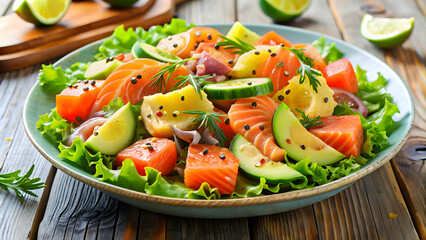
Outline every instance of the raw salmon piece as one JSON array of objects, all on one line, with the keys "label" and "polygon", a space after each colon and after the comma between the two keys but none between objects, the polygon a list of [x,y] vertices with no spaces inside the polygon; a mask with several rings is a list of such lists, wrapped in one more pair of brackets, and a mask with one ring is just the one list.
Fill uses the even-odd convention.
[{"label": "raw salmon piece", "polygon": [[271,124],[274,113],[278,105],[272,98],[265,96],[258,96],[256,97],[240,99],[233,105],[231,107],[228,113],[230,124],[235,133],[239,133],[252,143],[266,156],[275,161],[282,161],[284,158],[285,150],[279,147],[276,143],[272,132],[272,128]]},{"label": "raw salmon piece", "polygon": [[191,144],[188,150],[188,155],[186,161],[186,166],[184,172],[184,181],[186,186],[193,189],[198,189],[203,182],[207,182],[211,188],[217,188],[221,194],[230,194],[234,192],[238,173],[239,161],[232,153],[229,149],[211,145],[203,144]]},{"label": "raw salmon piece", "polygon": [[325,124],[312,128],[308,130],[327,144],[343,154],[349,158],[353,155],[354,157],[360,154],[363,143],[363,131],[361,121],[359,115],[349,115],[345,116],[336,116],[324,117],[320,119]]},{"label": "raw salmon piece", "polygon": [[[151,167],[161,172],[162,176],[166,175],[173,171],[177,158],[177,152],[176,147],[174,142],[168,139],[164,138],[149,138],[147,139],[139,140],[132,145],[125,149],[120,152],[117,156],[117,160],[116,162],[117,166],[121,166],[123,161],[126,159],[129,159],[133,161],[139,174],[145,177],[145,167]],[[153,147],[149,147],[149,145]]]}]

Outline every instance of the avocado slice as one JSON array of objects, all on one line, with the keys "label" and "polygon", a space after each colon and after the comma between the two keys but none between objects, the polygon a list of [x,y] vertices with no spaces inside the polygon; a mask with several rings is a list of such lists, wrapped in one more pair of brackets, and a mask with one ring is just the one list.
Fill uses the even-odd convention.
[{"label": "avocado slice", "polygon": [[161,50],[155,47],[145,43],[137,41],[133,46],[132,49],[132,54],[134,58],[149,58],[163,62],[175,63],[181,61],[182,61],[182,59],[175,55]]},{"label": "avocado slice", "polygon": [[311,161],[316,163],[319,165],[327,165],[332,164],[346,157],[345,156],[325,143],[306,129],[303,126],[290,110],[288,106],[284,103],[281,103],[275,112],[272,123],[273,134],[278,145],[282,148],[286,150],[288,155],[296,161],[300,161],[309,157]]},{"label": "avocado slice", "polygon": [[102,126],[95,130],[93,134],[85,143],[87,147],[94,151],[100,152],[107,155],[115,155],[128,146],[131,142],[135,131],[136,125],[136,120],[130,103],[128,103],[122,107],[109,118]]},{"label": "avocado slice", "polygon": [[231,39],[236,40],[236,38],[245,42],[251,45],[254,45],[256,41],[260,38],[260,36],[254,32],[248,29],[239,22],[238,21],[233,24],[233,25],[226,35],[227,38]]},{"label": "avocado slice", "polygon": [[264,177],[267,183],[275,184],[282,183],[288,183],[292,182],[294,186],[295,185],[306,185],[308,181],[306,177],[294,169],[285,164],[281,162],[276,162],[272,161],[265,156],[251,143],[240,134],[237,134],[234,138],[230,146],[230,149],[233,153],[235,157],[239,158],[239,165],[240,169],[244,171],[247,175],[253,178],[258,179]]},{"label": "avocado slice", "polygon": [[92,63],[89,65],[84,75],[85,78],[90,79],[106,79],[110,74],[110,73],[123,63],[123,62],[113,58],[108,58],[106,59],[100,60]]}]

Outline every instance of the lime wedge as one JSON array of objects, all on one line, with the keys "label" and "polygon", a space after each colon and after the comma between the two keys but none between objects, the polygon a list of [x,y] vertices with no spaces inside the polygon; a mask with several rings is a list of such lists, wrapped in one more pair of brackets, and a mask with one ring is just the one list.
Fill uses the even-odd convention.
[{"label": "lime wedge", "polygon": [[291,20],[297,17],[307,10],[310,5],[311,0],[259,0],[260,6],[264,13],[270,17],[274,20],[278,22],[282,22]]},{"label": "lime wedge", "polygon": [[361,24],[360,30],[363,37],[378,46],[384,48],[391,48],[396,47],[400,45],[407,40],[411,33],[413,28],[414,22],[414,18],[375,18],[367,13],[363,18]]},{"label": "lime wedge", "polygon": [[15,1],[13,8],[16,13],[24,20],[37,25],[52,25],[60,21],[66,12],[70,4],[71,0],[21,0],[19,1]]}]

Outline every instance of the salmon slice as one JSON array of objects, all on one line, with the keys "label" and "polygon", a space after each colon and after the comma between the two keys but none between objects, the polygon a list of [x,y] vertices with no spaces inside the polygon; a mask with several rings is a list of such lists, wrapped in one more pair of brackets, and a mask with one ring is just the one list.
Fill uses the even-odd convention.
[{"label": "salmon slice", "polygon": [[203,182],[207,182],[212,188],[217,188],[221,194],[230,194],[234,192],[238,173],[239,161],[232,153],[229,149],[211,145],[203,144],[191,144],[188,150],[188,155],[186,161],[186,166],[184,172],[184,181],[186,186],[193,189],[198,189]]},{"label": "salmon slice", "polygon": [[[156,74],[162,70],[160,69],[169,65],[167,63],[163,63],[150,59],[141,58],[139,59],[132,60],[116,68],[108,77],[102,87],[92,108],[92,113],[99,111],[112,100],[118,97],[122,99],[125,105],[128,101],[132,104],[136,104],[142,101],[143,97],[160,92],[157,86],[149,86],[156,80],[151,78]],[[162,90],[161,92],[167,92],[178,82],[174,80],[177,76],[190,74],[185,67],[181,67],[172,74],[172,76],[166,85],[166,91]]]},{"label": "salmon slice", "polygon": [[364,140],[363,139],[363,131],[360,117],[357,115],[348,115],[346,116],[335,116],[325,117],[321,118],[321,122],[324,122],[324,124],[313,128],[310,128],[309,131],[330,146],[343,154],[349,158],[352,156],[356,156],[360,154]]},{"label": "salmon slice", "polygon": [[269,96],[273,96],[276,92],[288,85],[288,81],[296,75],[296,72],[300,65],[299,61],[295,55],[287,49],[283,48],[279,48],[276,52],[271,52],[271,56],[263,63],[259,65],[258,69],[256,69],[256,77],[267,77],[271,79],[273,84],[274,90]]},{"label": "salmon slice", "polygon": [[278,105],[273,99],[267,96],[258,96],[256,97],[240,99],[233,105],[231,107],[228,113],[230,124],[235,133],[239,133],[256,146],[262,153],[264,155],[275,161],[281,161],[284,159],[285,151],[276,144],[272,131],[272,119],[275,111]]}]

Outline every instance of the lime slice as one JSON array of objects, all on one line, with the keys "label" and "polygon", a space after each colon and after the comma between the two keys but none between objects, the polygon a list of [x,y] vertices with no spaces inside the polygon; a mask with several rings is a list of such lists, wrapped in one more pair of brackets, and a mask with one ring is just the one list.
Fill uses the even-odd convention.
[{"label": "lime slice", "polygon": [[311,0],[259,0],[260,6],[264,13],[270,17],[274,20],[278,22],[282,22],[291,20],[297,17],[307,10],[310,5]]},{"label": "lime slice", "polygon": [[15,2],[13,7],[15,12],[24,20],[37,25],[52,25],[60,21],[66,12],[70,4],[71,0],[21,0]]},{"label": "lime slice", "polygon": [[139,1],[140,0],[104,0],[102,1],[106,2],[112,6],[112,7],[117,8],[123,8],[130,7],[135,3]]},{"label": "lime slice", "polygon": [[375,18],[367,13],[363,18],[361,24],[360,30],[363,37],[380,47],[385,48],[391,48],[396,47],[400,45],[407,40],[411,33],[413,28],[414,22],[414,18]]}]

